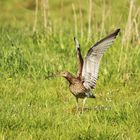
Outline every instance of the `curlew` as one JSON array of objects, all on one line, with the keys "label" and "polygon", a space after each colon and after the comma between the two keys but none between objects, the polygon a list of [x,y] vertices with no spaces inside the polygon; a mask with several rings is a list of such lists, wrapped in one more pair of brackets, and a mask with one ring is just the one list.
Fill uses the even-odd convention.
[{"label": "curlew", "polygon": [[59,76],[61,76],[67,79],[69,83],[69,87],[72,94],[75,96],[76,100],[76,107],[78,112],[78,100],[79,98],[83,98],[83,102],[82,111],[83,112],[84,107],[86,99],[89,98],[95,98],[95,96],[92,92],[91,90],[95,88],[97,79],[98,77],[99,65],[102,57],[104,53],[113,43],[120,30],[120,29],[115,30],[115,31],[99,41],[89,49],[84,59],[83,58],[81,54],[80,45],[77,39],[75,37],[74,40],[76,48],[77,55],[78,67],[77,75],[75,76],[71,74],[71,73],[67,71],[59,73]]}]

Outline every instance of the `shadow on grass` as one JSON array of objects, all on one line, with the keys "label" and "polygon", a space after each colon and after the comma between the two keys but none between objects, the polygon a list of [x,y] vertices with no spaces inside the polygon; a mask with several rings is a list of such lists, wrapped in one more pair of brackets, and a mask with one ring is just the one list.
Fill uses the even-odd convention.
[{"label": "shadow on grass", "polygon": [[107,111],[112,109],[111,106],[108,106],[101,105],[97,106],[89,107],[84,107],[83,112],[82,111],[82,107],[80,107],[79,106],[78,111],[77,113],[76,107],[70,108],[69,107],[66,111],[70,113],[77,114],[78,112],[82,114],[82,113],[92,111]]}]

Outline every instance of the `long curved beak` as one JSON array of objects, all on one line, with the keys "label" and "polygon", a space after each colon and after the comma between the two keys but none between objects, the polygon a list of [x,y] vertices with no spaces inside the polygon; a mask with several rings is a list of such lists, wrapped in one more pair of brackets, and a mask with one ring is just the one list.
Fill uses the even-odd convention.
[{"label": "long curved beak", "polygon": [[45,79],[53,78],[56,77],[61,76],[61,73],[59,71],[58,73],[52,74],[45,77]]},{"label": "long curved beak", "polygon": [[58,72],[57,74],[56,72],[56,76],[61,77],[63,76],[63,73],[62,72]]}]

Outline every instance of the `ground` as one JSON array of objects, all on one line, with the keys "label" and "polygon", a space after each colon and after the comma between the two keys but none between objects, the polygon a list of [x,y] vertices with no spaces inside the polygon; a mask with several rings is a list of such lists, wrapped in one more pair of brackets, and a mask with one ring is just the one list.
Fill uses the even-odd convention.
[{"label": "ground", "polygon": [[[1,11],[0,14],[0,99],[0,139],[11,139],[15,140],[36,139],[48,139],[52,140],[59,139],[63,140],[68,139],[82,140],[87,139],[104,140],[108,139],[127,140],[140,140],[140,64],[140,42],[139,38],[140,32],[140,2],[131,0],[91,0],[87,1],[83,0],[48,0],[49,7],[46,10],[46,21],[44,21],[42,4],[39,0],[39,9],[37,15],[37,23],[35,27],[35,3],[31,0],[4,0],[0,2]],[[114,43],[106,52],[101,61],[99,75],[96,88],[93,92],[96,96],[96,99],[88,99],[86,103],[84,113],[75,113],[75,97],[69,92],[67,80],[57,77],[47,79],[46,77],[60,71],[67,70],[75,74],[77,69],[76,62],[76,53],[73,39],[75,35],[80,42],[83,56],[85,56],[89,48],[100,39],[118,28],[122,29]]]}]

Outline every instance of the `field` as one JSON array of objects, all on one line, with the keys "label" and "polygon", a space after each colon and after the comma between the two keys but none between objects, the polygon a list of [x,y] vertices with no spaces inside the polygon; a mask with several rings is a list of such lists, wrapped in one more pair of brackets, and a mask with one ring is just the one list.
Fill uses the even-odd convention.
[{"label": "field", "polygon": [[[43,7],[41,2],[36,0],[38,3],[38,9],[35,5],[35,1],[29,0],[0,0],[0,6],[1,10],[0,15],[0,140],[47,140],[97,140],[140,140],[140,0],[135,0],[65,0],[48,0]],[[122,29],[114,43],[106,52],[101,62],[98,80],[96,88],[93,92],[96,96],[96,99],[88,99],[85,105],[85,110],[83,114],[79,111],[79,113],[75,113],[75,99],[68,89],[68,82],[63,78],[58,77],[46,78],[49,75],[62,71],[67,70],[75,74],[77,70],[75,46],[73,39],[75,35],[80,42],[83,56],[85,56],[89,48],[100,39],[118,28]],[[80,103],[82,106],[82,99]]]}]

